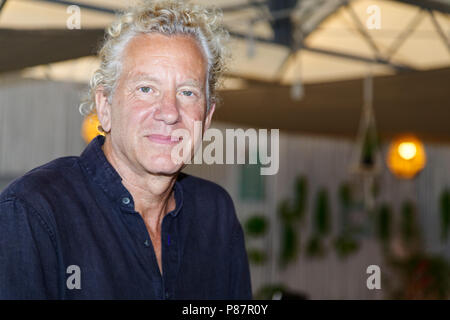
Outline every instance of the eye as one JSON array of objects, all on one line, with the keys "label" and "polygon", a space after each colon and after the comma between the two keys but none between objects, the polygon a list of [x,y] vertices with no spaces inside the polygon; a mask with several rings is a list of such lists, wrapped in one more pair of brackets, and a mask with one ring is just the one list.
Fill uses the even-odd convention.
[{"label": "eye", "polygon": [[140,87],[139,90],[140,91],[144,93],[148,93],[152,90],[151,89],[150,87],[143,86],[145,87]]},{"label": "eye", "polygon": [[195,94],[191,91],[187,90],[183,90],[182,93],[182,95],[187,96],[189,97],[194,95]]}]

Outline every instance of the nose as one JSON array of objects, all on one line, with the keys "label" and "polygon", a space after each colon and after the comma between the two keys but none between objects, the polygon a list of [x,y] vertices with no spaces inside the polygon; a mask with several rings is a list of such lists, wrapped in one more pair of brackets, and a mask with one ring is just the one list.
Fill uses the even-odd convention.
[{"label": "nose", "polygon": [[178,121],[179,117],[179,111],[177,105],[176,93],[169,92],[164,94],[161,100],[158,108],[155,112],[154,116],[156,120],[164,121],[166,125],[167,124],[174,124]]}]

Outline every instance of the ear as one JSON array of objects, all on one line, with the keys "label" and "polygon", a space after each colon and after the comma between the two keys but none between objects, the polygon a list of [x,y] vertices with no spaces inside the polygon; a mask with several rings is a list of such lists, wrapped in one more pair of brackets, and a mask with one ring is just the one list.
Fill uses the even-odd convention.
[{"label": "ear", "polygon": [[211,122],[213,113],[214,113],[216,104],[215,102],[212,102],[208,111],[205,118],[204,125],[204,133],[210,126]]},{"label": "ear", "polygon": [[103,129],[105,132],[109,132],[111,129],[111,106],[109,102],[103,87],[99,87],[96,91],[95,96],[96,108],[97,112],[97,116]]}]

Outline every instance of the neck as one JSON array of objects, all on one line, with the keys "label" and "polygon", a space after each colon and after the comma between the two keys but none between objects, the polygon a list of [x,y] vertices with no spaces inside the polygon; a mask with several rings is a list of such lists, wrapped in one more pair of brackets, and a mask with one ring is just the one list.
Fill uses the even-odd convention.
[{"label": "neck", "polygon": [[173,186],[177,178],[177,174],[171,175],[172,176],[153,174],[143,170],[139,172],[129,165],[127,160],[119,154],[117,154],[112,146],[109,135],[108,134],[102,147],[104,153],[107,159],[120,176],[124,187],[129,191],[133,198],[135,206],[135,210],[142,216],[146,225],[150,232],[158,232],[163,218],[167,213],[175,209],[175,201],[173,191]]}]

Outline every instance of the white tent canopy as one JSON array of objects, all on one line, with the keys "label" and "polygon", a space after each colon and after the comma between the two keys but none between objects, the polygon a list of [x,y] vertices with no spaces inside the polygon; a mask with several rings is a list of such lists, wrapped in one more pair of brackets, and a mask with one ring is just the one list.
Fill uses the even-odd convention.
[{"label": "white tent canopy", "polygon": [[[243,83],[238,78],[266,81],[278,81],[285,84],[301,81],[305,83],[320,82],[361,77],[370,69],[376,74],[390,74],[407,70],[425,70],[450,66],[449,42],[450,18],[450,0],[410,1],[327,0],[277,1],[217,0],[213,1],[194,1],[222,8],[224,13],[224,22],[232,36],[229,44],[233,58],[230,64],[229,80],[224,83],[229,88],[243,87]],[[104,29],[114,18],[114,12],[130,5],[135,1],[103,0],[82,0],[70,1],[48,0],[6,0],[0,14],[0,29],[66,29],[67,20],[73,14],[67,9],[71,5],[79,5],[81,29]],[[80,82],[87,82],[98,63],[97,58],[91,56],[24,69],[23,74],[31,77]],[[379,16],[380,29],[369,29],[366,24]],[[283,39],[292,37],[293,41],[283,44]],[[286,26],[290,28],[287,35],[283,33]],[[287,8],[281,8],[284,2]],[[370,11],[374,5],[376,11]]]}]

